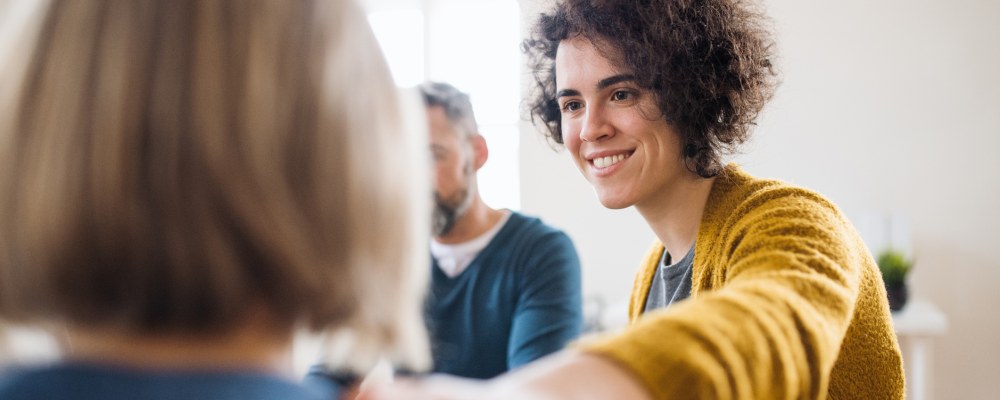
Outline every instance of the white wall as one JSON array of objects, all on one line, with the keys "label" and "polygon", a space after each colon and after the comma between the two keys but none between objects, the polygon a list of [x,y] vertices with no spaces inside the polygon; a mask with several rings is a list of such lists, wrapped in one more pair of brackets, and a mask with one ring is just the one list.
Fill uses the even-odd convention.
[{"label": "white wall", "polygon": [[[995,309],[1000,303],[1000,233],[1000,211],[994,206],[1000,196],[1000,33],[1000,2],[988,0],[927,1],[849,1],[831,2],[772,0],[765,2],[778,34],[783,82],[744,154],[736,158],[748,171],[759,176],[779,178],[820,191],[838,203],[852,219],[862,220],[874,214],[889,212],[907,217],[917,263],[911,279],[911,295],[932,301],[948,315],[949,333],[936,340],[933,390],[937,398],[992,399],[1000,392],[1000,379],[995,379],[996,360],[1000,360],[1000,314]],[[564,152],[553,153],[529,123],[522,124],[522,208],[566,230],[575,241],[583,261],[585,293],[598,293],[613,301],[627,296],[637,263],[653,236],[634,210],[614,211],[604,210]],[[531,20],[545,1],[522,0],[522,14]]]}]

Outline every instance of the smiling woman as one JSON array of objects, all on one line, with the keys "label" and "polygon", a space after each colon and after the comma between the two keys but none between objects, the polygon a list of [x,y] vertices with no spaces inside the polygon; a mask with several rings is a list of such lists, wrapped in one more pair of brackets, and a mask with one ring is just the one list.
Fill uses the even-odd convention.
[{"label": "smiling woman", "polygon": [[658,2],[625,6],[619,12],[607,15],[594,11],[605,6],[585,5],[568,7],[541,18],[537,37],[525,42],[538,86],[537,96],[531,100],[532,114],[544,123],[555,143],[563,143],[561,116],[555,77],[557,56],[563,38],[588,40],[605,59],[615,60],[614,67],[628,72],[628,77],[639,86],[651,89],[660,116],[674,126],[682,138],[689,168],[702,177],[712,177],[723,168],[722,156],[746,140],[760,112],[773,95],[777,78],[772,62],[774,45],[764,24],[765,18],[752,6],[745,4],[675,4],[666,6]]},{"label": "smiling woman", "polygon": [[[601,203],[606,207],[616,209],[636,205],[642,210],[641,201],[670,188],[677,188],[686,177],[680,137],[657,109],[657,94],[639,85],[634,75],[612,64],[591,40],[579,37],[564,40],[559,46],[555,60],[555,67],[560,73],[556,78],[556,101],[561,114],[559,135],[577,166],[594,188]],[[675,190],[673,196],[698,192],[689,190]],[[695,179],[683,185],[697,185],[700,181]]]},{"label": "smiling woman", "polygon": [[570,350],[520,369],[487,384],[434,380],[386,388],[376,399],[763,399],[852,398],[902,399],[903,390],[902,364],[879,271],[858,233],[832,202],[814,192],[778,181],[756,178],[722,159],[745,141],[774,88],[773,47],[764,17],[753,2],[738,0],[564,0],[538,19],[532,38],[524,43],[537,77],[532,115],[546,125],[548,138],[565,145],[573,161],[607,208],[635,207],[656,238],[637,274],[629,306],[630,325],[623,331],[582,341]]}]

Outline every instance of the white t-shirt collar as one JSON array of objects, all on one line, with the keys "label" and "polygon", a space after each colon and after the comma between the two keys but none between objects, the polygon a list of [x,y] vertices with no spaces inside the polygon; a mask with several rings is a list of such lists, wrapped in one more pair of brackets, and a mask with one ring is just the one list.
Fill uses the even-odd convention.
[{"label": "white t-shirt collar", "polygon": [[475,258],[492,240],[509,219],[512,212],[504,208],[502,217],[495,225],[485,232],[477,237],[465,242],[454,244],[443,244],[438,242],[432,238],[430,241],[430,250],[432,255],[435,259],[439,268],[448,277],[453,278],[461,274],[471,263]]}]

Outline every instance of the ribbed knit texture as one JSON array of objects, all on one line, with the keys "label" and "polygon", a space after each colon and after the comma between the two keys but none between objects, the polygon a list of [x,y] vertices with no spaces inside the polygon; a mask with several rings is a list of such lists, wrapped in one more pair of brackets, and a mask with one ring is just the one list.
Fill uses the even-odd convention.
[{"label": "ribbed knit texture", "polygon": [[640,315],[664,246],[655,242],[636,278],[629,307],[631,325],[622,332],[577,343],[576,348],[606,356],[627,368],[646,386],[655,399],[903,399],[904,389],[902,362],[880,274],[871,255],[858,234],[836,206],[818,194],[777,181],[755,179],[732,164],[714,182],[697,235],[690,299],[665,309]]}]

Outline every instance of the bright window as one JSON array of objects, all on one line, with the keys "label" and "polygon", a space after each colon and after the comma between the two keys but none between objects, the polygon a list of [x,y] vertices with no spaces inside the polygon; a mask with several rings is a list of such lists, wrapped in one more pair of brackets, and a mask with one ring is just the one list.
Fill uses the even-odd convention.
[{"label": "bright window", "polygon": [[490,148],[490,158],[479,174],[479,188],[484,201],[493,207],[518,210],[520,206],[518,140],[519,107],[521,103],[519,72],[520,63],[519,10],[516,0],[473,1],[467,0],[427,0],[408,7],[396,4],[379,8],[373,6],[369,20],[386,56],[397,84],[401,86],[413,86],[425,80],[447,82],[470,94],[480,129]]}]

